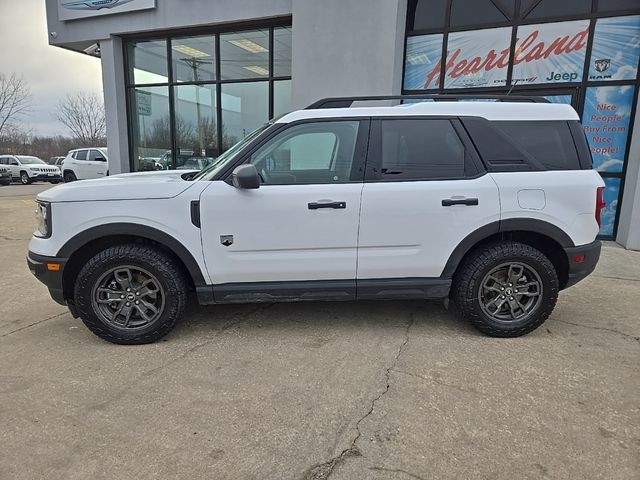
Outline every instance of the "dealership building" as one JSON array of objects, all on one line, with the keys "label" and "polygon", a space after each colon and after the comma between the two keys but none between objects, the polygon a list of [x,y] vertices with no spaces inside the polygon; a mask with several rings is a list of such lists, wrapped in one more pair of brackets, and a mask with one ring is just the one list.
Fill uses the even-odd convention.
[{"label": "dealership building", "polygon": [[46,0],[50,44],[101,58],[106,110],[110,173],[170,168],[199,168],[266,121],[324,97],[429,93],[539,95],[552,102],[570,103],[580,114],[597,169],[605,180],[607,208],[603,213],[601,236],[640,251],[640,120],[634,122],[638,108],[640,40],[640,0],[82,0]]}]

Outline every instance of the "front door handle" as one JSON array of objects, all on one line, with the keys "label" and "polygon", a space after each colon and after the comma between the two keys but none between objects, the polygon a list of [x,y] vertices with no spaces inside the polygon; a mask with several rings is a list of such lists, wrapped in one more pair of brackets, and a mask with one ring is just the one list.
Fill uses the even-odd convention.
[{"label": "front door handle", "polygon": [[456,205],[475,206],[479,204],[478,198],[460,198],[458,199],[454,198],[449,199],[442,199],[442,207],[447,207]]},{"label": "front door handle", "polygon": [[346,209],[346,201],[338,201],[334,202],[316,202],[308,203],[308,210],[315,210],[324,208],[339,209]]}]

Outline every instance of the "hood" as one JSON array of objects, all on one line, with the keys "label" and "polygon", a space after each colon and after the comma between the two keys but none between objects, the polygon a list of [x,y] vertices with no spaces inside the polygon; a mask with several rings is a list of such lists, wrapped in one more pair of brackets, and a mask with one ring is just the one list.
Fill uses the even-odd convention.
[{"label": "hood", "polygon": [[177,196],[192,186],[194,184],[182,178],[198,172],[190,170],[174,171],[142,172],[116,175],[98,179],[77,181],[59,185],[43,192],[37,196],[38,200],[49,202],[66,202],[120,200],[165,199]]}]

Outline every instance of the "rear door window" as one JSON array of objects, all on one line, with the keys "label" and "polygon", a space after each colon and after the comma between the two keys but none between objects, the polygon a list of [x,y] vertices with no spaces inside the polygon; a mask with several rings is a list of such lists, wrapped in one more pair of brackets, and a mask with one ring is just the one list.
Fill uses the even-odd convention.
[{"label": "rear door window", "polygon": [[407,181],[461,178],[465,176],[465,147],[452,124],[448,119],[390,119],[380,121],[380,140],[381,168],[377,179],[385,181]]},{"label": "rear door window", "polygon": [[549,170],[576,170],[581,168],[572,134],[567,121],[496,121],[492,123],[506,134],[513,143]]}]

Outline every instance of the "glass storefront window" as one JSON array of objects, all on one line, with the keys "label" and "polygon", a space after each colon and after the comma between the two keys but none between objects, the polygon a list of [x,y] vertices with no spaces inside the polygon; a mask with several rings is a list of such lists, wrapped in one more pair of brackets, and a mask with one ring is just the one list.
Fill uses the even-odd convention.
[{"label": "glass storefront window", "polygon": [[292,108],[292,89],[291,80],[283,80],[274,82],[273,87],[274,102],[273,111],[273,118],[276,118],[290,112]]},{"label": "glass storefront window", "polygon": [[589,33],[589,20],[574,21],[520,26],[517,31],[517,40],[515,48],[513,75],[513,82],[519,85],[534,84],[577,83],[582,81]]},{"label": "glass storefront window", "polygon": [[407,38],[406,45],[404,89],[411,90],[435,89],[439,87],[441,66],[443,34],[435,34],[433,35],[413,36]]},{"label": "glass storefront window", "polygon": [[494,87],[506,85],[510,53],[509,49],[512,31],[511,27],[459,32],[454,32],[449,34],[445,72],[444,88]]},{"label": "glass storefront window", "polygon": [[596,23],[593,46],[590,64],[589,81],[636,80],[640,55],[640,15],[632,16],[606,18],[598,19]]},{"label": "glass storefront window", "polygon": [[269,86],[268,82],[245,82],[243,83],[231,83],[222,85],[222,124],[223,146],[224,151],[229,148],[268,120],[268,98]]},{"label": "glass storefront window", "polygon": [[129,70],[128,74],[129,82],[138,85],[146,84],[167,83],[168,79],[167,50],[167,44],[165,40],[133,42],[128,45],[128,52]]},{"label": "glass storefront window", "polygon": [[638,8],[638,0],[599,0],[597,7],[600,12],[629,10]]},{"label": "glass storefront window", "polygon": [[220,154],[218,143],[216,114],[216,85],[181,85],[174,88],[174,94],[176,154],[176,165],[177,169],[186,168],[184,164],[195,163],[200,159],[214,159]]},{"label": "glass storefront window", "polygon": [[269,76],[269,30],[258,30],[254,31],[240,32],[220,35],[220,58],[221,80],[257,78],[263,78],[267,79]]},{"label": "glass storefront window", "polygon": [[277,77],[286,76],[291,76],[292,50],[292,34],[291,27],[287,27],[283,28],[275,28],[273,33],[274,37],[273,48],[273,76]]},{"label": "glass storefront window", "polygon": [[133,156],[133,166],[136,171],[151,171],[166,168],[167,160],[171,154],[171,122],[169,112],[169,104],[168,87],[154,87],[137,87],[131,91],[130,111],[131,132]]},{"label": "glass storefront window", "polygon": [[165,39],[132,41],[126,45],[128,71],[127,80],[131,161],[131,171],[166,169],[201,169],[212,163],[218,156],[271,117],[283,115],[291,110],[291,59],[292,31],[289,25],[229,33],[211,33],[207,35],[169,37]]},{"label": "glass storefront window", "polygon": [[622,172],[626,153],[626,147],[629,130],[634,90],[633,86],[602,86],[587,88],[582,124],[590,146],[594,163],[594,168],[601,172]]},{"label": "glass storefront window", "polygon": [[591,9],[592,0],[541,0],[531,11],[526,17],[529,20],[534,20],[553,17],[577,15],[585,15],[590,13]]},{"label": "glass storefront window", "polygon": [[466,0],[453,0],[451,8],[451,27],[465,27],[473,25],[490,24],[507,23],[508,19],[495,4],[490,0],[475,0],[471,3]]},{"label": "glass storefront window", "polygon": [[620,193],[621,179],[611,177],[609,178],[604,178],[605,185],[604,198],[606,205],[601,214],[601,222],[600,235],[607,237],[612,237],[615,229],[616,212],[617,214]]},{"label": "glass storefront window", "polygon": [[215,56],[215,36],[201,36],[193,37],[171,39],[172,63],[174,81],[179,82],[215,81],[216,77],[215,71],[216,67]]},{"label": "glass storefront window", "polygon": [[446,15],[447,0],[410,0],[408,7],[408,29],[411,31],[438,28],[444,28]]}]

